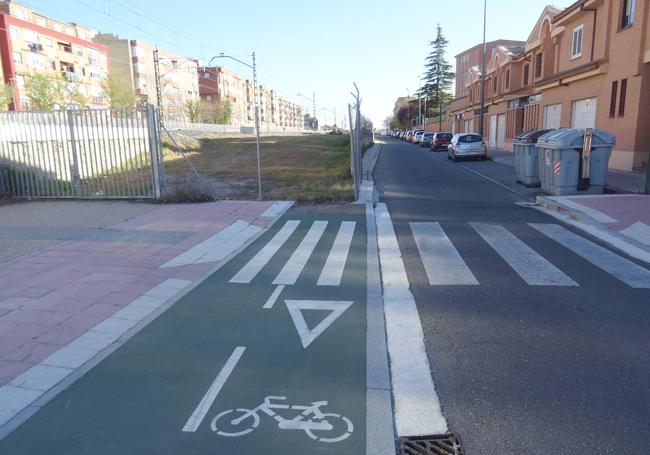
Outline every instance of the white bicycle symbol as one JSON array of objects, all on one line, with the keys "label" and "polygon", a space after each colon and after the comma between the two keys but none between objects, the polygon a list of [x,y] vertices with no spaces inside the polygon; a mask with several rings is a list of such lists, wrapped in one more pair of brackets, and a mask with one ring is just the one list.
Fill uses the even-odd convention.
[{"label": "white bicycle symbol", "polygon": [[[259,426],[261,413],[268,415],[277,421],[279,429],[288,430],[302,430],[312,439],[322,442],[329,443],[339,442],[349,437],[353,431],[353,424],[347,417],[333,413],[322,413],[321,408],[327,405],[327,401],[314,402],[307,406],[272,403],[272,401],[279,401],[286,400],[286,397],[278,396],[267,396],[262,404],[254,409],[237,408],[224,411],[217,415],[211,422],[211,429],[219,435],[227,437],[238,437],[243,436],[253,431]],[[277,414],[274,410],[287,410],[303,411],[292,419],[287,419]],[[336,435],[331,437],[332,431]]]}]

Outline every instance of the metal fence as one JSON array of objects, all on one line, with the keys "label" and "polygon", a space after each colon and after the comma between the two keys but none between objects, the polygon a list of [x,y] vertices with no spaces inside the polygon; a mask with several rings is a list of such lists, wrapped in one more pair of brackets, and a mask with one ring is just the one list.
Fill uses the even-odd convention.
[{"label": "metal fence", "polygon": [[0,192],[18,198],[161,198],[164,193],[164,169],[157,113],[154,106],[149,105],[144,108],[8,112],[0,112]]},{"label": "metal fence", "polygon": [[359,91],[355,83],[356,94],[352,94],[355,99],[355,105],[348,104],[348,108],[350,129],[351,155],[351,173],[353,178],[355,194],[355,198],[359,197],[363,171],[362,167],[363,151],[364,146],[371,143],[373,139],[372,124],[368,119],[362,116],[361,111],[361,100]]}]

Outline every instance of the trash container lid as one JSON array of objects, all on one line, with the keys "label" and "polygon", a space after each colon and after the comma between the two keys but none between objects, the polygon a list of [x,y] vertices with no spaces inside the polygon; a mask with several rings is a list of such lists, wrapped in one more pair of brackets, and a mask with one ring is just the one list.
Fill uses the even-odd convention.
[{"label": "trash container lid", "polygon": [[516,136],[515,136],[514,140],[520,143],[536,143],[540,137],[552,130],[544,129],[534,129],[525,131]]},{"label": "trash container lid", "polygon": [[[585,129],[579,129],[563,128],[556,130],[552,130],[538,139],[538,147],[554,149],[582,148],[583,144]],[[601,130],[594,129],[592,137],[592,148],[596,147],[613,146],[616,142],[616,138],[611,134]]]}]

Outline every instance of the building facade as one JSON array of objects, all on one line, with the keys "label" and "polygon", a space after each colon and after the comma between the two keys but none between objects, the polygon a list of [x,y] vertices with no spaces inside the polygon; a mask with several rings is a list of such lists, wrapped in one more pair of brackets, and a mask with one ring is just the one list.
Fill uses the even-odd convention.
[{"label": "building facade", "polygon": [[[95,42],[104,45],[108,50],[108,56],[111,69],[111,76],[126,84],[131,84],[140,103],[157,103],[156,84],[154,66],[154,52],[156,48],[140,40],[123,39],[115,35],[109,34],[97,34],[94,38]],[[186,101],[199,100],[198,61],[175,55],[163,50],[158,50],[159,67],[161,84],[163,114],[167,120],[183,121],[187,120],[185,109]]]},{"label": "building facade", "polygon": [[246,86],[246,80],[239,74],[222,67],[199,67],[198,72],[199,93],[202,101],[215,103],[222,101],[229,101],[232,111],[230,125],[244,125],[248,123],[247,115]]},{"label": "building facade", "polygon": [[[485,73],[485,102],[484,133],[491,147],[511,149],[513,137],[523,131],[534,128],[598,128],[614,134],[617,140],[610,162],[610,168],[629,170],[646,167],[650,149],[650,64],[650,36],[649,32],[650,0],[580,0],[563,10],[548,6],[541,14],[522,51],[518,53],[501,45],[491,57]],[[467,96],[455,99],[449,110],[449,128],[455,131],[477,131],[480,114],[480,96],[481,74],[477,67],[467,69],[465,87]]]},{"label": "building facade", "polygon": [[10,1],[0,1],[0,50],[4,82],[12,87],[15,101],[8,107],[13,110],[29,110],[29,102],[25,88],[25,82],[33,75],[37,73],[59,74],[73,84],[87,101],[83,105],[76,103],[77,107],[103,108],[108,106],[108,101],[104,96],[103,84],[109,72],[108,48],[92,41],[95,31],[75,24],[68,24],[54,20],[40,14],[25,6]]}]

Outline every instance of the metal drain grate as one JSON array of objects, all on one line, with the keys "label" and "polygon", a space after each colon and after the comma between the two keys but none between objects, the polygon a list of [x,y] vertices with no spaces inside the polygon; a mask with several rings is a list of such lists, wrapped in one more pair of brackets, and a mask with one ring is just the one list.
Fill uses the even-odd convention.
[{"label": "metal drain grate", "polygon": [[447,435],[414,437],[400,438],[400,455],[464,455],[459,438],[453,434],[445,434]]}]

